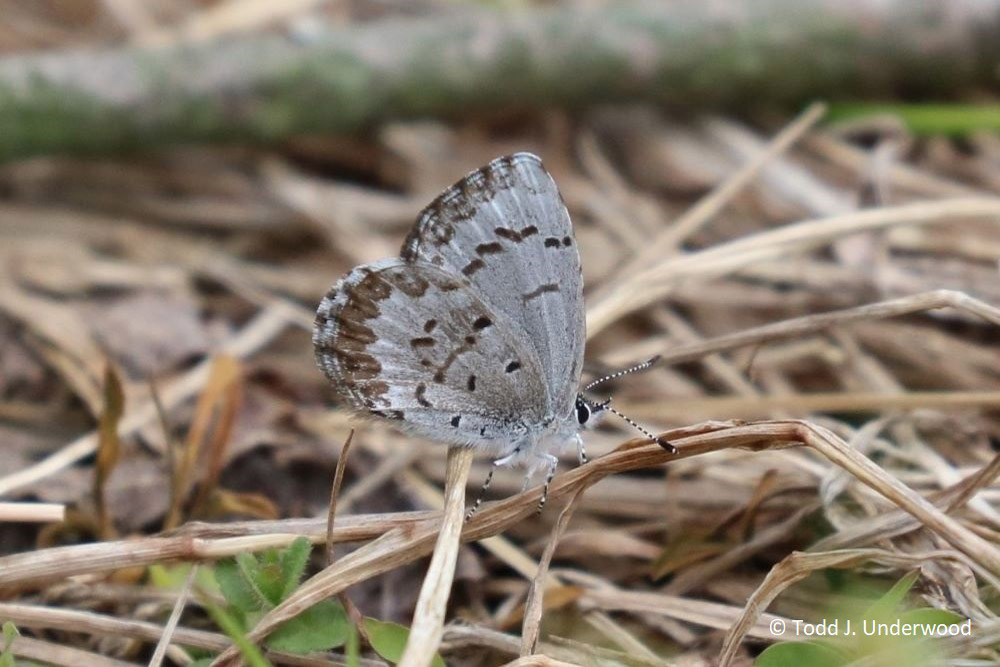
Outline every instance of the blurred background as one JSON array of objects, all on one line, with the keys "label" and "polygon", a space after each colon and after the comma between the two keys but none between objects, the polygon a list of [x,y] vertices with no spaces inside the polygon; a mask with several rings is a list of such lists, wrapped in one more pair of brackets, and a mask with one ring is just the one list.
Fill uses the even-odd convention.
[{"label": "blurred background", "polygon": [[[936,498],[997,459],[1000,407],[1000,1],[809,0],[628,2],[243,0],[0,1],[0,501],[66,503],[64,523],[0,522],[0,572],[54,547],[151,535],[190,522],[326,517],[332,476],[351,426],[358,426],[340,494],[338,516],[440,508],[445,448],[349,418],[315,365],[310,338],[316,304],[334,282],[355,265],[394,255],[419,212],[442,188],[499,155],[528,150],[541,156],[567,201],[582,252],[588,311],[587,378],[662,353],[663,364],[614,385],[615,405],[645,426],[662,431],[708,420],[804,418],[824,425],[923,495]],[[803,449],[755,453],[728,450],[603,480],[587,491],[555,555],[558,590],[544,612],[541,653],[575,664],[714,664],[726,631],[769,570],[795,550],[879,549],[870,559],[816,572],[782,593],[767,611],[790,618],[861,617],[898,580],[902,607],[974,619],[979,632],[964,642],[830,643],[794,663],[766,662],[760,651],[789,641],[755,626],[738,650],[737,664],[842,664],[861,658],[904,664],[999,664],[996,580],[928,532],[911,527],[891,538],[870,526],[895,507],[825,459]],[[156,643],[125,630],[75,632],[18,611],[13,602],[164,623],[176,598],[172,561],[74,577],[70,551],[63,570],[44,581],[0,577],[0,615],[23,635],[0,652],[52,664],[84,664],[55,648],[85,650],[85,664],[147,664]],[[537,561],[559,514],[559,504],[504,532],[507,547],[463,546],[441,652],[448,664],[493,665],[516,659],[527,581],[520,564]],[[416,560],[351,587],[351,604],[370,619],[409,625],[427,560]],[[988,542],[1000,538],[1000,490],[989,467],[954,515]],[[889,301],[887,309],[729,344],[718,338],[795,318]],[[635,433],[611,418],[586,439],[592,458],[607,453]],[[521,490],[521,471],[501,471],[487,497],[501,498]],[[181,624],[220,632],[200,602],[190,601]],[[205,649],[174,647],[167,664],[187,664]],[[390,653],[362,642],[361,660],[393,662]],[[343,649],[332,645],[311,664],[341,664]],[[477,494],[489,462],[476,461],[468,494]]]}]

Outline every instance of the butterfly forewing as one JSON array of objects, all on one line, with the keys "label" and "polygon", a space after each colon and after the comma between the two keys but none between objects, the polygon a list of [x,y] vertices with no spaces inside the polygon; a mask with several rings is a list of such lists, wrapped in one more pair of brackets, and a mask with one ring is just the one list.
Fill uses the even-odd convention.
[{"label": "butterfly forewing", "polygon": [[422,212],[401,253],[404,261],[429,263],[469,280],[486,306],[521,330],[521,336],[535,351],[543,371],[550,408],[560,417],[572,411],[582,368],[585,328],[580,260],[569,216],[555,183],[535,155],[520,153],[494,160],[445,191]]},{"label": "butterfly forewing", "polygon": [[544,420],[547,407],[543,377],[535,351],[524,338],[524,334],[492,310],[460,276],[429,264],[395,258],[356,268],[330,291],[319,306],[313,338],[319,365],[348,402],[355,408],[397,422],[400,427],[437,440],[454,444],[506,443]]}]

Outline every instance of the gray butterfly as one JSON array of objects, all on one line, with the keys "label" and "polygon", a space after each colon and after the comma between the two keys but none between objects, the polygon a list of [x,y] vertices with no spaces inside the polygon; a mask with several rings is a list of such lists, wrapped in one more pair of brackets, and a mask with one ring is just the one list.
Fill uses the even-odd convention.
[{"label": "gray butterfly", "polygon": [[[578,393],[583,362],[585,327],[581,262],[568,212],[554,182],[537,156],[523,152],[493,160],[447,189],[424,210],[404,244],[400,256],[357,267],[332,288],[318,307],[313,339],[318,364],[352,408],[391,421],[402,430],[451,445],[473,447],[496,458],[494,464],[527,467],[529,480],[539,469],[547,469],[546,490],[556,468],[558,454],[575,445],[583,462],[585,457],[579,429],[609,407],[608,402],[596,403]],[[649,366],[647,362],[625,372]]]}]

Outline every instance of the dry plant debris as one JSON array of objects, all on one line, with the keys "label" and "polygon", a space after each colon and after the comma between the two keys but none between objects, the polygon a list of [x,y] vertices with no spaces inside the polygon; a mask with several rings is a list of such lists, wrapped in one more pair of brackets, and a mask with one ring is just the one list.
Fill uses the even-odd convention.
[{"label": "dry plant debris", "polygon": [[[893,126],[825,127],[818,104],[782,126],[709,116],[678,120],[650,107],[610,107],[570,116],[555,111],[470,121],[393,123],[359,139],[301,138],[275,149],[189,147],[114,159],[36,158],[0,166],[0,618],[20,631],[7,648],[15,657],[61,665],[184,664],[197,649],[232,658],[232,643],[205,611],[220,599],[190,574],[179,588],[154,587],[152,573],[193,561],[202,577],[219,558],[291,544],[299,535],[328,548],[301,586],[262,616],[247,638],[254,641],[322,599],[339,598],[356,622],[367,615],[413,628],[405,664],[425,664],[436,651],[454,665],[600,665],[747,664],[764,646],[793,638],[774,634],[772,621],[814,620],[843,611],[856,591],[918,573],[910,601],[972,619],[974,635],[939,641],[936,649],[949,661],[998,662],[1000,577],[1000,153],[995,136],[914,139]],[[568,201],[583,256],[588,306],[588,372],[597,373],[659,353],[660,365],[617,386],[614,404],[679,446],[677,457],[630,436],[611,420],[586,437],[591,463],[563,462],[542,515],[535,515],[539,489],[519,493],[520,475],[499,473],[482,510],[463,522],[465,492],[476,494],[489,467],[369,423],[355,424],[335,405],[313,360],[309,336],[314,306],[333,280],[355,264],[393,255],[417,212],[439,189],[474,167],[515,149],[540,153]],[[279,21],[324,3],[301,2],[281,10],[243,1],[185,16],[184,31],[207,35]],[[177,39],[143,3],[106,3],[118,26],[152,41]],[[264,654],[275,665],[344,665],[342,650],[300,656],[273,650]],[[366,646],[363,626],[360,665],[387,664]],[[330,485],[340,462],[335,515],[328,516]],[[340,460],[352,427],[351,457]]]}]

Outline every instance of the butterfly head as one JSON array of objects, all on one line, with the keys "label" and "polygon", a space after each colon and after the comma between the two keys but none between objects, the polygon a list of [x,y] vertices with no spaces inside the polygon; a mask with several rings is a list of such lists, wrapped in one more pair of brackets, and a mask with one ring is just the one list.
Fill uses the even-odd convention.
[{"label": "butterfly head", "polygon": [[575,412],[577,421],[580,428],[589,429],[596,427],[609,405],[610,399],[601,403],[597,403],[585,398],[582,394],[578,394],[575,403]]}]

